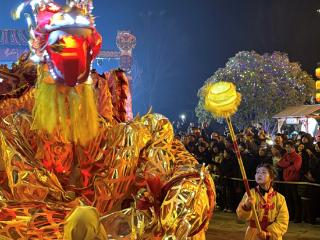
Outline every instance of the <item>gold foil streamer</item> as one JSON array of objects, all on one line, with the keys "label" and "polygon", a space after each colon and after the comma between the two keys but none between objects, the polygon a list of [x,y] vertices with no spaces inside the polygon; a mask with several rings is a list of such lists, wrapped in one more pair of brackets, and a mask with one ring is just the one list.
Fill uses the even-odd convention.
[{"label": "gold foil streamer", "polygon": [[[20,229],[18,234],[22,240],[26,236],[33,236],[33,239],[60,239],[63,234],[63,220],[69,211],[81,202],[95,207],[102,216],[101,221],[105,227],[110,239],[122,236],[131,239],[150,239],[156,236],[160,238],[167,232],[166,238],[184,239],[188,236],[193,234],[192,239],[203,239],[209,214],[213,208],[214,188],[212,180],[205,169],[197,166],[196,160],[188,153],[180,142],[174,139],[172,126],[166,118],[158,114],[147,114],[128,123],[107,123],[101,120],[99,135],[85,147],[78,145],[68,147],[68,143],[61,142],[58,136],[51,136],[30,130],[31,117],[21,113],[19,116],[6,118],[4,129],[0,132],[1,148],[1,157],[4,161],[0,166],[6,170],[8,178],[9,192],[5,194],[7,200],[15,200],[17,205],[11,206],[12,211],[20,216],[5,222],[0,222],[1,227],[0,234],[8,237],[9,225]],[[43,160],[49,157],[53,159],[59,155],[62,166],[71,166],[70,172],[59,173],[54,170],[48,172],[43,165]],[[133,200],[128,208],[121,211],[122,203],[127,199]],[[81,174],[86,170],[88,183],[86,187],[82,185],[84,178]],[[71,150],[72,154],[56,154],[61,152],[59,148]],[[145,201],[147,207],[143,210],[138,208],[140,201]],[[43,146],[50,141],[49,149],[44,150]],[[30,200],[40,202],[30,207]],[[58,219],[52,218],[56,212],[60,214]],[[156,192],[153,183],[160,192]],[[25,226],[32,226],[29,230]],[[53,216],[48,218],[43,216]]]}]

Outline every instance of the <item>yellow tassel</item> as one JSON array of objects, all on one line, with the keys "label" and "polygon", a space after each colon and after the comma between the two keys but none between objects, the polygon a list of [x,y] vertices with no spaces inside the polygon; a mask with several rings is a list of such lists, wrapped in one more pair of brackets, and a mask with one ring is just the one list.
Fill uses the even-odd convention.
[{"label": "yellow tassel", "polygon": [[33,129],[44,130],[51,134],[56,134],[64,141],[79,143],[84,146],[98,134],[98,123],[99,119],[93,86],[88,84],[81,84],[73,88],[51,83],[52,81],[51,77],[44,68],[39,68],[39,77],[35,94],[35,105],[33,111]]}]

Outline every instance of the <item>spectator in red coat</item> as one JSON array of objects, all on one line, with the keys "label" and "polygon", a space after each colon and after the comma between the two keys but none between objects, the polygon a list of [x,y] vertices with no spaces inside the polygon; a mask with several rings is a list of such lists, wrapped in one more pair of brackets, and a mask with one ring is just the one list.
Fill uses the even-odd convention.
[{"label": "spectator in red coat", "polygon": [[288,141],[285,145],[286,151],[287,151],[282,158],[278,163],[278,166],[284,169],[283,173],[283,177],[284,181],[299,181],[300,179],[300,168],[301,170],[302,159],[300,155],[295,151],[294,143],[292,141]]},{"label": "spectator in red coat", "polygon": [[[283,169],[283,177],[284,181],[288,182],[299,181],[300,179],[300,173],[302,161],[301,157],[295,150],[294,141],[286,141],[285,147],[287,152],[278,163],[277,166]],[[295,224],[301,222],[301,200],[298,194],[297,185],[293,184],[285,184],[285,195],[287,199],[290,216],[291,220],[294,220]]]}]

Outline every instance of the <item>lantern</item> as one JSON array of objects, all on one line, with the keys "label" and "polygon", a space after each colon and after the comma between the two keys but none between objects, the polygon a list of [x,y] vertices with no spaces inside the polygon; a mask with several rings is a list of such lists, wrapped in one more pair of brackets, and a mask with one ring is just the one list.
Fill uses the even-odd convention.
[{"label": "lantern", "polygon": [[213,114],[217,117],[229,117],[235,113],[241,101],[241,94],[237,92],[234,84],[229,82],[219,82],[215,83],[209,83],[204,92],[205,94],[205,109]]},{"label": "lantern", "polygon": [[320,93],[316,93],[316,101],[319,102],[320,102]]},{"label": "lantern", "polygon": [[315,70],[315,74],[318,79],[320,79],[320,66],[318,66]]}]

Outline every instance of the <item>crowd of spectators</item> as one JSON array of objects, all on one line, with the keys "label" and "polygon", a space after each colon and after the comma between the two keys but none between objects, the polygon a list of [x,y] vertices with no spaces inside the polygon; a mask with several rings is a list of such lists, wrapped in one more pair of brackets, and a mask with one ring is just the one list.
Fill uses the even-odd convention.
[{"label": "crowd of spectators", "polygon": [[[256,168],[260,163],[271,163],[277,171],[277,180],[273,186],[276,190],[285,195],[290,215],[290,220],[296,223],[304,222],[313,224],[318,222],[320,215],[320,208],[316,206],[320,199],[320,141],[316,141],[309,133],[301,132],[289,139],[286,135],[278,134],[271,136],[262,129],[251,127],[237,133],[237,140],[248,179],[254,180]],[[214,131],[209,131],[208,126],[196,127],[191,122],[188,128],[182,129],[179,125],[175,127],[176,137],[182,141],[188,151],[194,155],[200,164],[207,165],[215,181],[217,196],[217,208],[227,212],[234,212],[245,191],[241,178],[241,174],[231,138],[227,132],[220,134]],[[251,187],[255,185],[254,181],[250,181]]]}]

